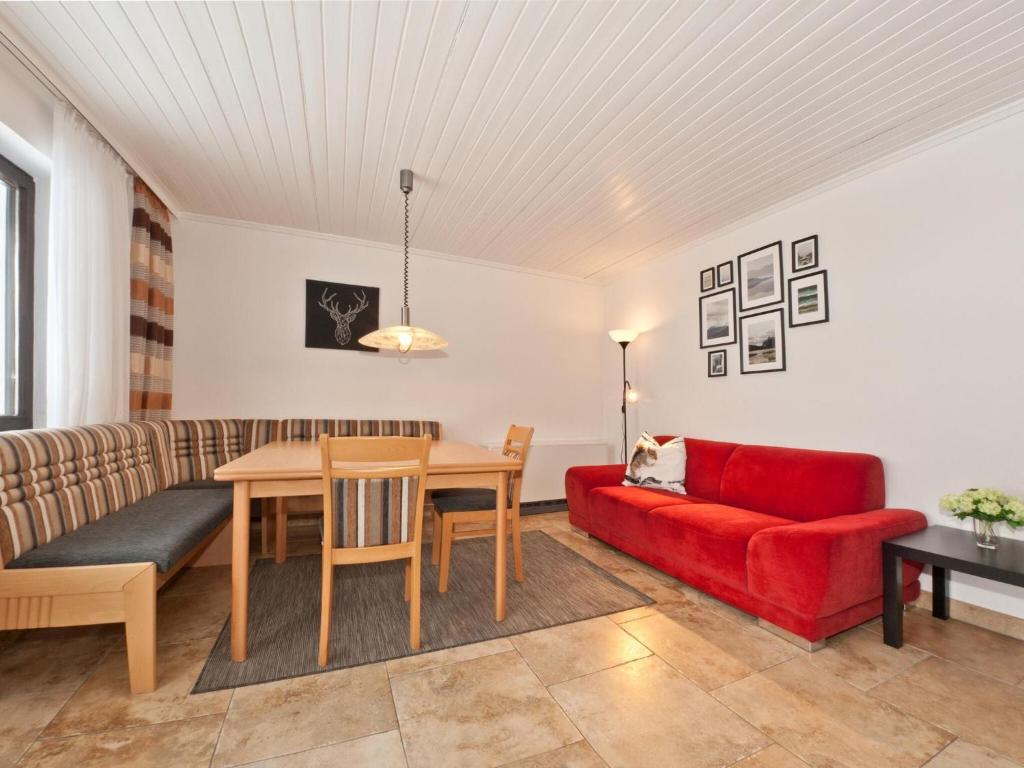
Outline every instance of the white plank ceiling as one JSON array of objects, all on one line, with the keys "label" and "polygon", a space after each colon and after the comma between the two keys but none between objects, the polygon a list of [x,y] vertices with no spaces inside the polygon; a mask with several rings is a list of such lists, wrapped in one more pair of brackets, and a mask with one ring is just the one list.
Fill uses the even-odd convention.
[{"label": "white plank ceiling", "polygon": [[74,101],[186,211],[395,243],[402,237],[398,169],[411,167],[418,176],[412,199],[413,247],[584,277],[602,276],[666,252],[801,192],[1024,98],[1024,0],[811,0],[632,2],[300,2],[0,3],[0,23],[41,67],[67,86]]}]

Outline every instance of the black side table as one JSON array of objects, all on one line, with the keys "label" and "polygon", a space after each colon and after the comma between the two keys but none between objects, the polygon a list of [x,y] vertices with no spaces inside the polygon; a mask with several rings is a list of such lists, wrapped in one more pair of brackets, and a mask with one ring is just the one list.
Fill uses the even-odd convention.
[{"label": "black side table", "polygon": [[941,619],[949,619],[948,581],[950,569],[1018,586],[1024,586],[1024,540],[999,538],[999,549],[991,550],[978,547],[973,532],[944,526],[931,526],[925,530],[883,542],[883,634],[885,644],[898,648],[903,645],[902,576],[902,559],[908,559],[932,565],[933,595],[932,616]]}]

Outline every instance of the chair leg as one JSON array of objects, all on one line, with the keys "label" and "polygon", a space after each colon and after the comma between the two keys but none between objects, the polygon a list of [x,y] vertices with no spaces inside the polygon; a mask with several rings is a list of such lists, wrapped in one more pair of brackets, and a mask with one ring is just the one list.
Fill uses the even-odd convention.
[{"label": "chair leg", "polygon": [[439,512],[435,509],[433,515],[432,540],[432,544],[431,565],[438,565],[440,561],[441,539],[441,522],[442,518]]},{"label": "chair leg", "polygon": [[411,584],[410,607],[410,647],[415,650],[420,649],[420,607],[421,585],[421,557],[417,552],[411,559]]},{"label": "chair leg", "polygon": [[333,581],[333,563],[330,556],[330,550],[325,549],[322,564],[322,582],[321,613],[318,662],[320,666],[326,666],[328,662],[328,657],[332,607]]},{"label": "chair leg", "polygon": [[404,599],[406,602],[410,602],[411,592],[411,560],[405,564]]},{"label": "chair leg", "polygon": [[134,577],[124,588],[125,627],[130,689],[133,694],[148,693],[155,691],[157,686],[156,671],[156,565],[151,565],[147,570]]},{"label": "chair leg", "polygon": [[275,510],[275,563],[279,564],[285,562],[286,558],[287,544],[287,520],[286,499],[283,497],[279,497],[274,500]]},{"label": "chair leg", "polygon": [[514,560],[514,577],[517,582],[524,582],[523,560],[520,518],[517,510],[513,510],[512,515],[511,524],[512,544]]},{"label": "chair leg", "polygon": [[438,591],[441,593],[447,592],[449,579],[451,559],[451,551],[454,527],[454,523],[452,515],[442,515],[441,537],[440,567],[438,581]]}]

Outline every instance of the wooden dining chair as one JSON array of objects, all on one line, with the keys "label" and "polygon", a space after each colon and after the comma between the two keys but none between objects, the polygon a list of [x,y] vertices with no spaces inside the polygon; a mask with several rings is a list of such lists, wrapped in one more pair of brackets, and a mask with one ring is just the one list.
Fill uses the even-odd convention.
[{"label": "wooden dining chair", "polygon": [[420,648],[420,605],[421,549],[424,501],[431,437],[384,437],[330,438],[323,434],[320,438],[322,462],[324,515],[322,569],[322,601],[318,659],[321,667],[328,663],[332,602],[334,566],[398,560],[405,560],[405,596],[410,612],[410,645],[414,650]]},{"label": "wooden dining chair", "polygon": [[[452,543],[458,539],[495,534],[496,494],[495,489],[444,489],[431,492],[434,507],[432,551],[432,564],[440,566],[438,581],[439,592],[447,592],[450,571]],[[522,470],[515,472],[508,485],[508,512],[514,560],[514,574],[517,581],[522,582],[524,578],[520,516],[520,502],[522,483]],[[525,465],[534,431],[533,427],[513,425],[509,427],[502,451],[504,455],[519,460]],[[490,527],[480,528],[479,523],[491,523]],[[457,528],[471,524],[475,524],[473,528]]]}]

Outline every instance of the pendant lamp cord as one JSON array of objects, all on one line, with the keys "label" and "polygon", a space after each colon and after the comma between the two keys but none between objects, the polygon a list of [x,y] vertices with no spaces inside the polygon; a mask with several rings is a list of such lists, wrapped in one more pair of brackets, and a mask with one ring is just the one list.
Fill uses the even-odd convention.
[{"label": "pendant lamp cord", "polygon": [[409,193],[404,191],[404,283],[403,287],[404,293],[404,306],[409,307]]}]

